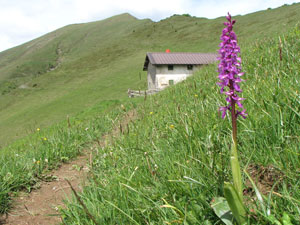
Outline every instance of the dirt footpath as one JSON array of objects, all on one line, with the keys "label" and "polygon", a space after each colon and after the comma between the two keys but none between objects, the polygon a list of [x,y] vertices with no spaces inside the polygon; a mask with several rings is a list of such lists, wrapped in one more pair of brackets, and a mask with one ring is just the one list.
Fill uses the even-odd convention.
[{"label": "dirt footpath", "polygon": [[52,175],[56,177],[55,181],[47,182],[42,182],[40,188],[29,193],[21,193],[19,197],[14,200],[13,208],[9,213],[4,221],[4,224],[19,225],[43,225],[58,224],[62,222],[58,210],[59,207],[63,207],[63,199],[68,198],[71,194],[72,191],[70,185],[66,181],[67,178],[76,191],[80,191],[84,183],[88,170],[87,163],[88,157],[86,154],[78,157],[75,161],[62,165],[58,170],[52,172]]},{"label": "dirt footpath", "polygon": [[[41,182],[40,188],[35,190],[30,193],[25,193],[21,192],[19,196],[14,199],[12,209],[6,216],[6,218],[0,218],[0,224],[21,225],[49,225],[58,224],[62,222],[58,209],[60,207],[64,207],[63,200],[71,196],[72,190],[66,179],[70,182],[75,191],[81,191],[85,184],[89,169],[88,166],[92,161],[92,150],[85,150],[84,154],[80,156],[75,160],[64,164],[57,170],[52,171],[51,175],[57,179],[49,182]],[[95,147],[104,147],[108,141],[110,142],[121,133],[128,132],[128,125],[136,116],[136,112],[133,110],[126,113],[119,124],[116,124],[115,128],[108,134],[104,135]]]}]

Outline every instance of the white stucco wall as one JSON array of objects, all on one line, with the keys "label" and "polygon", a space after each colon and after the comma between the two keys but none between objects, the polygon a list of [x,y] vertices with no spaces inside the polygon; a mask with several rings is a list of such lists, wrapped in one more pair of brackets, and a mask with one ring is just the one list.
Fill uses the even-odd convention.
[{"label": "white stucco wall", "polygon": [[174,85],[175,84],[184,80],[189,76],[191,76],[194,72],[200,68],[200,65],[195,66],[194,64],[193,69],[194,70],[189,70],[187,69],[187,65],[173,65],[173,70],[168,70],[168,65],[159,65],[157,66],[156,67],[156,74],[155,85],[157,89],[163,89],[169,86],[169,81],[172,80],[173,80]]},{"label": "white stucco wall", "polygon": [[169,86],[169,81],[172,80],[173,80],[173,84],[175,84],[184,80],[189,76],[192,74],[174,74],[170,75],[166,74],[157,74],[156,77],[156,85],[158,89],[163,89]]}]

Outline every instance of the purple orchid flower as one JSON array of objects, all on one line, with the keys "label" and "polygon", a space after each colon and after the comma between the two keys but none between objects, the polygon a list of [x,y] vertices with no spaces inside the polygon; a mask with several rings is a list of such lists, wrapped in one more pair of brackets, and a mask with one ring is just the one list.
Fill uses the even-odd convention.
[{"label": "purple orchid flower", "polygon": [[[219,78],[220,82],[218,84],[221,88],[220,92],[227,95],[226,101],[227,101],[229,105],[222,107],[218,110],[222,112],[222,118],[225,118],[227,110],[229,110],[236,119],[239,115],[246,119],[247,114],[241,102],[244,98],[239,97],[237,93],[242,92],[239,83],[245,81],[239,78],[245,74],[241,70],[241,58],[237,56],[240,52],[240,48],[237,44],[237,38],[235,33],[233,30],[233,25],[235,24],[235,20],[232,20],[231,16],[228,12],[228,16],[226,16],[227,22],[223,23],[226,27],[222,31],[220,47],[219,51],[220,57],[218,58],[220,62],[218,66]],[[242,110],[236,110],[234,105],[236,105]],[[230,91],[224,91],[228,87]]]},{"label": "purple orchid flower", "polygon": [[218,84],[221,88],[220,92],[226,95],[226,99],[227,105],[220,107],[219,111],[222,112],[222,118],[225,118],[227,111],[230,111],[231,115],[232,129],[232,139],[233,143],[231,148],[230,159],[231,168],[232,172],[233,184],[225,182],[224,185],[224,194],[230,208],[238,224],[246,224],[246,211],[243,202],[243,183],[239,164],[237,146],[238,148],[237,135],[237,117],[240,116],[246,118],[247,114],[242,103],[244,99],[237,94],[243,92],[239,84],[244,81],[240,78],[245,74],[241,70],[241,58],[237,56],[240,52],[240,48],[237,43],[237,37],[233,30],[233,26],[236,20],[232,20],[231,16],[228,12],[228,16],[226,16],[227,22],[224,23],[225,27],[222,32],[219,53],[221,57],[218,58],[220,62],[218,66],[219,78],[219,82]]}]

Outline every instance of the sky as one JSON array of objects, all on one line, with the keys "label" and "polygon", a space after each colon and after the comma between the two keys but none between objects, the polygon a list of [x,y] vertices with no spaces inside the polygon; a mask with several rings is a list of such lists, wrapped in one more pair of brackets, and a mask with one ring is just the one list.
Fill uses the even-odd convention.
[{"label": "sky", "polygon": [[183,14],[187,13],[193,16],[211,18],[225,16],[228,11],[234,16],[238,14],[242,15],[269,8],[275,8],[285,4],[291,4],[295,2],[300,2],[296,0],[150,0],[146,1],[142,0],[49,0],[45,1],[37,0],[0,0],[0,51],[2,51],[21,44],[36,38],[66,25],[70,24],[88,22],[100,20],[119,14],[127,12],[140,19],[149,18],[154,21],[158,21],[174,14]]}]

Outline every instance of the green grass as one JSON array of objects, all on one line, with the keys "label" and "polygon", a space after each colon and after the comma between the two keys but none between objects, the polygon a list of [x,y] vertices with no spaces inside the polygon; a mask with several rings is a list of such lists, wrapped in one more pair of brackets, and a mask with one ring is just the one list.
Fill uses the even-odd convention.
[{"label": "green grass", "polygon": [[[162,224],[166,223],[205,224],[221,224],[209,204],[213,198],[223,195],[223,182],[230,180],[229,153],[231,134],[229,119],[221,120],[217,108],[225,103],[216,84],[217,80],[216,65],[207,66],[187,80],[147,99],[125,99],[127,88],[144,87],[145,77],[140,82],[139,77],[146,51],[160,51],[168,47],[173,51],[216,51],[224,17],[210,20],[185,16],[173,16],[157,23],[146,20],[137,20],[126,14],[98,22],[68,26],[31,42],[0,54],[0,89],[4,92],[0,99],[0,135],[1,145],[18,140],[0,150],[0,213],[8,212],[12,197],[22,190],[31,190],[39,180],[47,179],[46,172],[75,157],[84,149],[92,147],[94,160],[91,166],[90,185],[79,195],[99,224]],[[299,219],[299,127],[300,122],[299,105],[300,37],[299,26],[290,30],[299,21],[298,14],[292,13],[299,10],[300,4],[294,5],[238,17],[236,32],[240,41],[246,81],[243,85],[245,104],[249,117],[245,120],[239,120],[239,148],[242,167],[247,168],[248,164],[271,165],[284,174],[275,194],[268,196],[265,202],[270,207],[272,215],[280,220],[284,213],[288,214],[295,224]],[[104,149],[93,145],[120,121],[125,113],[121,108],[122,103],[128,111],[135,108],[139,117],[129,125],[129,130]],[[61,211],[66,224],[92,224],[79,203],[74,199],[67,202],[67,208]],[[269,224],[268,220],[255,200],[250,206],[256,210],[257,221],[250,217],[250,224]],[[45,73],[51,66],[57,64],[58,48],[63,51],[60,56],[61,64],[56,70]],[[279,61],[279,36],[282,42],[283,61]],[[15,88],[21,84],[26,84],[29,88]]]},{"label": "green grass", "polygon": [[[75,117],[71,117],[61,122],[46,129],[36,128],[34,132],[31,136],[21,139],[1,150],[0,161],[1,166],[0,173],[0,214],[7,212],[10,206],[11,198],[21,190],[30,191],[39,182],[43,180],[51,179],[51,177],[45,176],[47,172],[58,167],[62,162],[66,162],[81,154],[84,149],[90,148],[92,144],[97,143],[97,140],[101,140],[102,136],[107,133],[115,126],[117,126],[119,120],[122,119],[122,111],[120,107],[120,101],[116,100],[102,101],[98,103],[93,107],[86,110],[79,114]],[[134,102],[129,103],[134,105]]]},{"label": "green grass", "polygon": [[[0,129],[6,131],[0,133],[1,147],[6,145],[33,132],[37,126],[45,128],[64,119],[69,115],[75,115],[87,107],[91,107],[97,102],[103,100],[122,99],[126,98],[127,89],[145,88],[146,82],[146,73],[142,71],[146,51],[163,51],[168,48],[175,51],[216,52],[223,21],[223,18],[209,19],[176,15],[158,22],[153,22],[149,20],[139,20],[127,14],[122,14],[105,20],[91,23],[69,25],[25,44],[0,53]],[[299,12],[300,4],[296,4],[289,6],[284,6],[277,9],[263,11],[243,16],[237,16],[238,22],[235,29],[239,35],[240,44],[245,45],[254,40],[272,36],[278,33],[283,32],[292,27],[300,20]],[[56,70],[48,72],[46,71],[60,64]],[[138,79],[140,71],[142,75],[142,80]],[[18,88],[23,84],[27,88]]]},{"label": "green grass", "polygon": [[[226,103],[224,97],[220,95],[217,81],[216,64],[204,68],[188,80],[170,88],[154,96],[149,97],[137,107],[139,118],[129,126],[129,130],[113,143],[105,148],[99,148],[94,151],[94,160],[92,164],[90,182],[79,195],[90,212],[94,216],[98,224],[222,224],[209,205],[213,198],[223,195],[223,182],[230,180],[229,155],[231,139],[230,119],[221,120],[217,107]],[[243,168],[247,168],[249,164],[272,166],[283,173],[282,180],[277,185],[277,194],[266,195],[265,203],[270,209],[271,215],[280,220],[284,214],[288,214],[294,225],[299,221],[300,194],[299,187],[299,132],[300,128],[299,99],[300,88],[298,84],[300,67],[300,32],[298,27],[281,36],[283,61],[279,60],[279,36],[256,42],[242,49],[243,66],[246,81],[243,85],[243,95],[246,99],[245,106],[249,115],[247,119],[238,119],[238,136],[240,156]],[[73,198],[62,211],[65,224],[94,224],[86,215],[81,205]],[[271,217],[265,216],[255,196],[249,207],[255,210],[255,216],[249,217],[249,224],[272,224]]]}]

